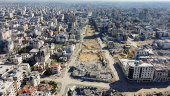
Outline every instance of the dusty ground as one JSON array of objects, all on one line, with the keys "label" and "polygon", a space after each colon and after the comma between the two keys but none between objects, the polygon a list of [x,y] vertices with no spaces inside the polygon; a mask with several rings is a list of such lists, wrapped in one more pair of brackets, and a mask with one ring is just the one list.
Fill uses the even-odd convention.
[{"label": "dusty ground", "polygon": [[131,47],[133,48],[127,50],[127,53],[123,52],[123,49],[122,52],[120,54],[116,54],[112,57],[117,61],[118,59],[127,58],[132,58],[134,56],[135,48]]},{"label": "dusty ground", "polygon": [[[169,93],[170,95],[170,86],[166,88],[156,88],[146,89],[142,89],[136,92],[123,92],[123,95],[126,96],[133,96],[146,95],[149,93],[152,94],[156,94],[161,93],[166,95],[160,95],[161,96],[167,96]],[[158,95],[154,95],[157,96],[158,96]]]},{"label": "dusty ground", "polygon": [[92,30],[91,26],[89,26],[86,33],[86,36],[90,36],[94,35],[94,30]]},{"label": "dusty ground", "polygon": [[99,54],[95,53],[87,52],[82,52],[84,53],[80,53],[79,60],[80,62],[84,62],[93,61],[101,59],[100,58]]},{"label": "dusty ground", "polygon": [[145,41],[136,41],[136,44],[139,45],[145,45],[150,44],[151,45],[152,44],[154,40],[147,40]]},{"label": "dusty ground", "polygon": [[100,49],[100,48],[99,44],[98,44],[96,39],[86,39],[85,41],[84,39],[83,46],[84,44],[83,48],[91,50],[94,49]]},{"label": "dusty ground", "polygon": [[[100,49],[99,42],[98,44],[97,39],[94,38],[96,37],[92,35],[94,35],[94,31],[91,27],[90,24],[86,32],[86,35],[88,39],[85,39],[83,43],[83,48],[86,49],[92,50],[93,49]],[[89,37],[90,36],[92,37]]]}]

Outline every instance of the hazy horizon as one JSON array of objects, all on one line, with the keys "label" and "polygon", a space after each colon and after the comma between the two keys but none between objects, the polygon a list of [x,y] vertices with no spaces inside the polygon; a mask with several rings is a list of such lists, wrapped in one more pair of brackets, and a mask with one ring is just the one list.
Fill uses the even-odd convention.
[{"label": "hazy horizon", "polygon": [[103,0],[105,1],[101,0],[31,0],[27,1],[21,0],[7,0],[3,1],[5,0],[0,0],[0,2],[63,2],[68,1],[65,3],[72,2],[170,2],[170,0]]}]

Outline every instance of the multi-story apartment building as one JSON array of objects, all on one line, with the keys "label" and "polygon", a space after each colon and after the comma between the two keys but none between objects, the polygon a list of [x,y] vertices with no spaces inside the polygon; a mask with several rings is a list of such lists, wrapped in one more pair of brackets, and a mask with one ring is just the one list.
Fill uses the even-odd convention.
[{"label": "multi-story apartment building", "polygon": [[121,67],[125,75],[130,82],[132,81],[141,82],[149,82],[153,81],[155,68],[152,64],[142,62],[140,59],[140,61],[132,59],[119,59],[119,64]]},{"label": "multi-story apartment building", "polygon": [[61,43],[63,43],[67,41],[68,39],[68,37],[66,33],[62,32],[63,33],[59,33],[56,37],[56,42]]},{"label": "multi-story apartment building", "polygon": [[0,81],[0,96],[16,96],[17,94],[15,86],[13,82],[14,81],[9,81],[3,82],[5,81]]},{"label": "multi-story apartment building", "polygon": [[165,82],[170,80],[170,78],[168,78],[168,69],[166,68],[161,67],[157,67],[155,68],[154,81],[157,82]]},{"label": "multi-story apartment building", "polygon": [[28,77],[27,78],[27,82],[26,83],[31,85],[34,86],[38,86],[40,83],[40,76],[38,71],[32,71]]},{"label": "multi-story apartment building", "polygon": [[11,37],[12,31],[8,29],[7,30],[4,28],[2,29],[0,29],[0,40],[5,39],[7,39]]},{"label": "multi-story apartment building", "polygon": [[53,63],[51,66],[51,70],[53,74],[59,74],[61,69],[61,64],[59,63]]},{"label": "multi-story apartment building", "polygon": [[45,68],[45,62],[37,62],[34,66],[34,71],[37,71],[42,72]]},{"label": "multi-story apartment building", "polygon": [[29,44],[30,47],[33,48],[39,48],[43,46],[44,42],[45,41],[34,39],[32,40],[31,41]]},{"label": "multi-story apartment building", "polygon": [[65,51],[68,53],[72,53],[73,52],[75,48],[75,44],[71,44],[68,42],[66,42],[65,47]]},{"label": "multi-story apartment building", "polygon": [[45,61],[49,60],[50,56],[50,51],[48,47],[44,47],[40,48],[40,49],[36,56],[35,57],[35,61],[38,62],[47,62]]},{"label": "multi-story apartment building", "polygon": [[20,91],[23,86],[24,78],[24,74],[21,72],[15,72],[10,74],[11,76],[12,78],[13,76],[14,83],[17,93],[19,92],[19,89]]},{"label": "multi-story apartment building", "polygon": [[11,56],[10,61],[11,59],[11,62],[15,64],[19,64],[22,63],[22,56],[18,55],[13,55],[15,56]]}]

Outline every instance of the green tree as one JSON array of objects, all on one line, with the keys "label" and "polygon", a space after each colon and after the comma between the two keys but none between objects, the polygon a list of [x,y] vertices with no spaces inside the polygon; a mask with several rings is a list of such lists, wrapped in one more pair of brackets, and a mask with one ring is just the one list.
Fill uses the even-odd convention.
[{"label": "green tree", "polygon": [[51,68],[47,68],[44,74],[47,75],[51,75],[52,73]]}]

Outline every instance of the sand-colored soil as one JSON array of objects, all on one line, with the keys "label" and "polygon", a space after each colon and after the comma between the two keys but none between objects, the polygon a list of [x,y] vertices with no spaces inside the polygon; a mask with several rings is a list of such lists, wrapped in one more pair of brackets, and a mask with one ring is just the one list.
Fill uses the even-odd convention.
[{"label": "sand-colored soil", "polygon": [[131,58],[135,55],[134,54],[135,49],[133,48],[125,50],[128,52],[124,53],[126,52],[123,52],[123,49],[121,53],[117,54],[116,53],[113,57],[117,62],[118,59],[127,58]]},{"label": "sand-colored soil", "polygon": [[93,61],[98,60],[100,59],[100,58],[99,54],[95,53],[88,52],[84,52],[80,54],[79,59],[80,62],[85,62],[92,61],[95,60]]},{"label": "sand-colored soil", "polygon": [[100,49],[100,48],[99,44],[98,44],[96,39],[86,39],[85,41],[84,39],[83,46],[84,44],[84,49],[90,49],[88,50],[96,49]]},{"label": "sand-colored soil", "polygon": [[139,45],[146,45],[150,44],[151,45],[152,44],[154,40],[146,40],[144,41],[136,41],[136,44]]},{"label": "sand-colored soil", "polygon": [[88,28],[86,34],[86,36],[90,36],[94,35],[94,30],[91,29],[93,28]]}]

